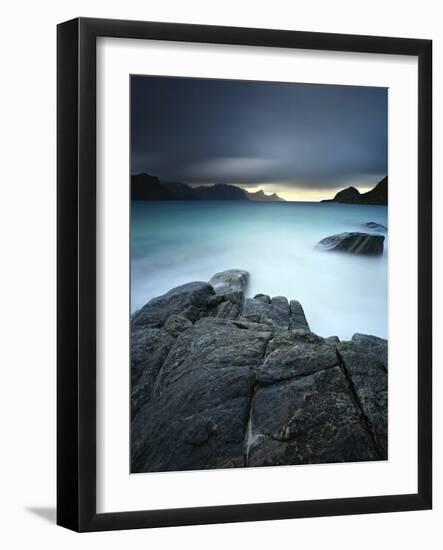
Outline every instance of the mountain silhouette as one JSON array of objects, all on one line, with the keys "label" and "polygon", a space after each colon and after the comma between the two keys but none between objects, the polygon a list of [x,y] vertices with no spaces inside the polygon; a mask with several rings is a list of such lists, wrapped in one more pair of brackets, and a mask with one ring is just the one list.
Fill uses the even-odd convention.
[{"label": "mountain silhouette", "polygon": [[284,201],[277,194],[265,195],[261,190],[254,193],[249,193],[236,186],[227,184],[217,184],[205,186],[192,187],[186,183],[178,182],[162,182],[155,176],[143,173],[131,176],[131,200],[222,200],[265,201]]},{"label": "mountain silhouette", "polygon": [[387,205],[388,201],[388,177],[386,176],[371,190],[365,193],[361,193],[355,188],[351,186],[338,192],[333,199],[325,200],[321,202],[333,202],[353,204],[383,205]]}]

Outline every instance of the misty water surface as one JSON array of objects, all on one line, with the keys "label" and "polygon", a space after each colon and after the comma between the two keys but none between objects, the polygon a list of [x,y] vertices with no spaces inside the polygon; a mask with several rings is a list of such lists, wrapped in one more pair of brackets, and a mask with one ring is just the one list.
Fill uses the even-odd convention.
[{"label": "misty water surface", "polygon": [[208,281],[214,273],[231,268],[245,269],[251,274],[247,296],[263,293],[273,296],[282,295],[301,302],[312,331],[322,336],[338,335],[341,339],[348,339],[357,331],[387,338],[387,239],[384,254],[378,258],[314,250],[316,243],[324,237],[340,232],[362,230],[361,224],[371,221],[387,225],[387,207],[328,203],[259,203],[235,201],[133,201],[132,206],[131,233],[131,312],[136,311],[152,298],[161,295],[176,286],[193,281]]}]

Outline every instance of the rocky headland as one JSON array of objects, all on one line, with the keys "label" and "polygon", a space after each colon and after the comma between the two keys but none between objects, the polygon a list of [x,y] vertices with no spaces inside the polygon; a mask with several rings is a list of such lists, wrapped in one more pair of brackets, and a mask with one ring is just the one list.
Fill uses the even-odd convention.
[{"label": "rocky headland", "polygon": [[282,296],[272,297],[265,294],[244,298],[250,274],[241,270],[229,270],[217,274],[208,282],[193,282],[177,287],[149,302],[131,317],[131,472],[190,470],[216,468],[288,465],[377,460],[387,459],[387,341],[374,336],[355,334],[350,341],[341,341],[335,336],[322,338],[311,331],[301,304]]},{"label": "rocky headland", "polygon": [[325,200],[321,202],[334,202],[350,204],[382,205],[388,205],[388,177],[386,176],[372,189],[369,191],[361,194],[356,188],[352,186],[337,192],[333,199]]}]

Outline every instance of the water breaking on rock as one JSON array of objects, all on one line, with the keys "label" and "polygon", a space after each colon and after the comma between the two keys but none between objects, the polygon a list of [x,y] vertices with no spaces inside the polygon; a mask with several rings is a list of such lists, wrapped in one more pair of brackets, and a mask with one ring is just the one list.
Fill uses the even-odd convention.
[{"label": "water breaking on rock", "polygon": [[215,274],[209,282],[190,282],[153,299],[134,314],[131,320],[131,473],[219,468],[329,463],[387,459],[387,341],[374,336],[355,334],[351,341],[341,342],[334,336],[323,338],[311,332],[301,303],[282,296],[271,297],[264,294],[244,298],[250,274],[246,271],[235,269]]}]

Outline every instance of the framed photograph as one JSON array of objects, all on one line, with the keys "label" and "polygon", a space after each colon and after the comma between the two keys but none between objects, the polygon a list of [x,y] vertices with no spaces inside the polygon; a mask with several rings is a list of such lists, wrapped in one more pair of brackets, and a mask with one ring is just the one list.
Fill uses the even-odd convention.
[{"label": "framed photograph", "polygon": [[432,317],[431,313],[432,45],[430,40],[80,18],[58,25],[58,524],[76,532],[430,509],[432,505]]}]

